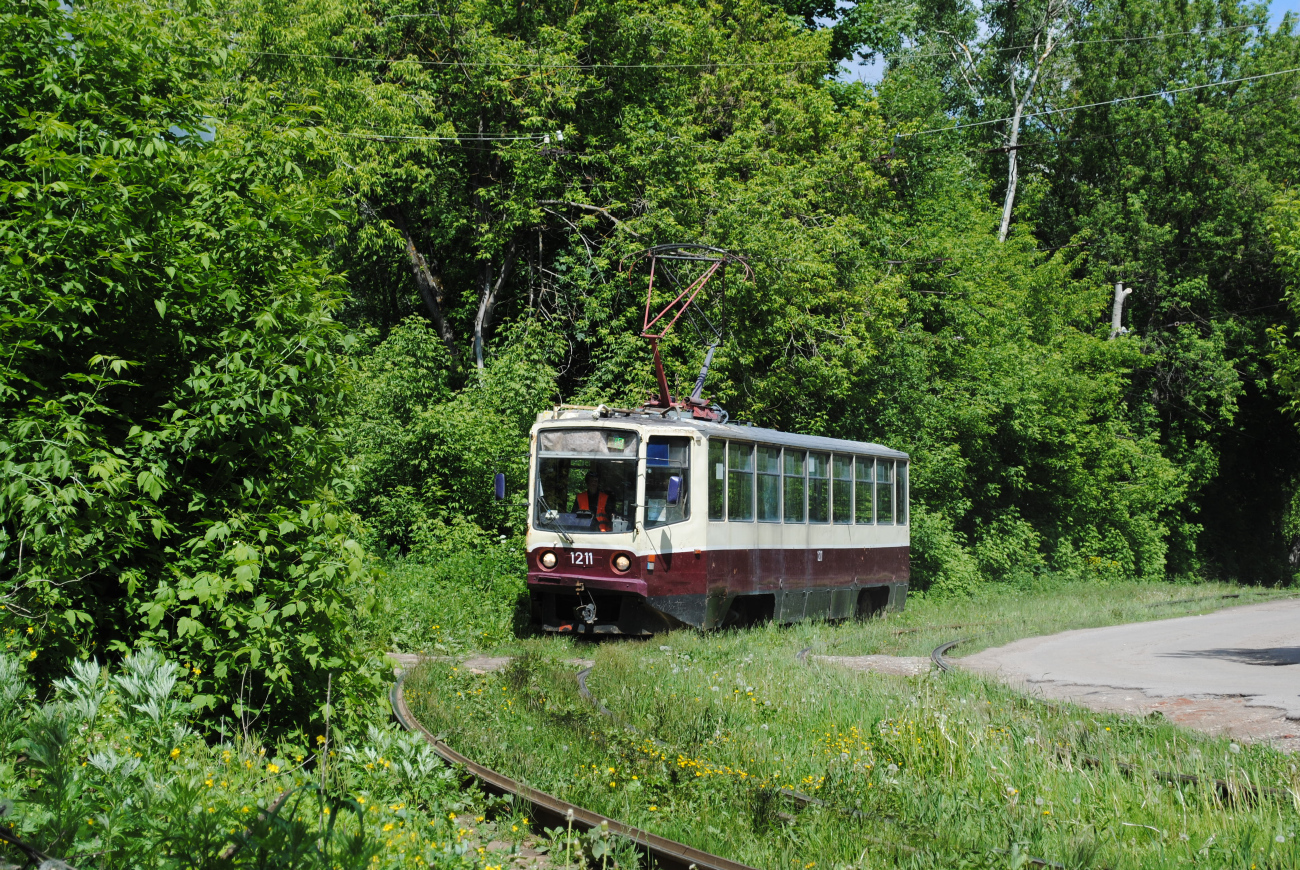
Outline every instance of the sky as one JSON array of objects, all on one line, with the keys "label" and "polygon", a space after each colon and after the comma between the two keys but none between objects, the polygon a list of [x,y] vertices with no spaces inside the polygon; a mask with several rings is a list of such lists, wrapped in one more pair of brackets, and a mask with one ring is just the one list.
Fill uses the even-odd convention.
[{"label": "sky", "polygon": [[[855,81],[860,79],[868,83],[873,84],[878,82],[883,71],[883,62],[878,58],[870,63],[851,63],[844,66],[840,79],[844,81]],[[1285,13],[1290,12],[1300,15],[1300,0],[1272,0],[1270,7],[1270,26],[1276,28]]]}]

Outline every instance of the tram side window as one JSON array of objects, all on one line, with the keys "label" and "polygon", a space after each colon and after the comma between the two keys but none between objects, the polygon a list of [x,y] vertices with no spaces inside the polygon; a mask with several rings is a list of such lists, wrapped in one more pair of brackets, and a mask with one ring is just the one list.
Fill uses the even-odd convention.
[{"label": "tram side window", "polygon": [[803,451],[787,449],[784,450],[783,471],[784,482],[783,515],[785,523],[805,523],[806,494],[805,477],[805,455]]},{"label": "tram side window", "polygon": [[728,446],[728,486],[727,499],[729,520],[749,522],[754,520],[754,445],[738,442],[730,442]]},{"label": "tram side window", "polygon": [[877,460],[876,465],[877,476],[876,481],[876,504],[877,524],[894,524],[893,474],[894,464],[893,460]]},{"label": "tram side window", "polygon": [[858,457],[856,461],[856,485],[855,520],[857,524],[872,524],[874,520],[873,511],[874,504],[873,495],[874,459],[867,457]]},{"label": "tram side window", "polygon": [[829,489],[829,454],[810,452],[808,456],[808,522],[813,523],[829,523],[830,494]]},{"label": "tram side window", "polygon": [[762,522],[779,522],[781,518],[781,448],[759,446],[758,451],[758,520]]},{"label": "tram side window", "polygon": [[853,457],[835,454],[832,461],[832,514],[833,522],[837,524],[847,524],[853,522],[852,510],[853,500]]},{"label": "tram side window", "polygon": [[904,525],[908,523],[909,500],[910,495],[909,488],[909,473],[910,463],[899,461],[897,465],[897,524]]},{"label": "tram side window", "polygon": [[[645,525],[647,529],[683,521],[688,518],[690,510],[688,495],[690,439],[686,437],[651,436],[647,442],[646,458]],[[676,504],[668,504],[668,495],[671,481],[674,477],[678,479]]]},{"label": "tram side window", "polygon": [[726,477],[726,442],[721,440],[710,440],[708,452],[708,513],[710,521],[721,521],[725,519]]}]

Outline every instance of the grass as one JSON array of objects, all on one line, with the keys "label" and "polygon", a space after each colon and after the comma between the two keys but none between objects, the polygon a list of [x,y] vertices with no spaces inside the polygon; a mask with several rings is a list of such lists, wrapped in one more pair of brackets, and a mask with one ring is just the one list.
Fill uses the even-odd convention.
[{"label": "grass", "polygon": [[[186,700],[188,671],[149,651],[133,654],[114,669],[79,660],[45,703],[39,702],[25,678],[12,632],[0,650],[0,829],[83,870],[130,870],[134,868],[321,868],[325,870],[413,870],[432,866],[449,870],[498,870],[506,857],[482,848],[502,827],[511,828],[512,809],[462,788],[459,776],[445,766],[424,741],[390,726],[355,735],[321,734],[308,745],[263,742],[251,731],[228,725],[216,734],[199,734],[197,714]],[[0,868],[26,860],[15,848],[0,842]]]},{"label": "grass", "polygon": [[[643,643],[574,644],[566,640],[532,639],[507,644],[518,657],[505,672],[475,676],[447,663],[427,663],[409,677],[407,694],[418,717],[468,756],[574,802],[703,849],[764,868],[1019,866],[1028,854],[1071,867],[1300,867],[1300,779],[1293,759],[1264,746],[1233,747],[1230,741],[1189,732],[1162,721],[1093,713],[1075,706],[1038,704],[994,682],[960,672],[911,678],[856,673],[794,657],[798,649],[837,654],[926,654],[940,641],[975,633],[963,651],[1053,631],[1211,610],[1271,595],[1234,587],[1117,584],[1107,587],[1073,585],[998,594],[965,601],[914,601],[904,614],[860,624],[812,624],[712,634],[678,632]],[[601,717],[577,694],[575,656],[597,660],[588,685],[635,733]],[[1124,763],[1145,771],[1174,771],[1201,776],[1200,784],[1172,783],[1121,768]],[[780,787],[805,792],[826,803],[802,809],[779,795]],[[1282,789],[1282,794],[1251,796],[1251,787]],[[1229,783],[1225,794],[1212,784],[1215,778]]]}]

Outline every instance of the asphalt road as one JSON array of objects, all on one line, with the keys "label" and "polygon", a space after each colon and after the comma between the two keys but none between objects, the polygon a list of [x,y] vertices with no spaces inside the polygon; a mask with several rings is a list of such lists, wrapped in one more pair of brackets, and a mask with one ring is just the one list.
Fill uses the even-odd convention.
[{"label": "asphalt road", "polygon": [[1050,697],[1077,701],[1097,708],[1142,714],[1158,710],[1193,727],[1263,738],[1294,738],[1300,721],[1300,600],[1290,599],[1228,609],[1205,615],[1066,632],[1023,640],[954,660],[963,668],[998,677]]}]

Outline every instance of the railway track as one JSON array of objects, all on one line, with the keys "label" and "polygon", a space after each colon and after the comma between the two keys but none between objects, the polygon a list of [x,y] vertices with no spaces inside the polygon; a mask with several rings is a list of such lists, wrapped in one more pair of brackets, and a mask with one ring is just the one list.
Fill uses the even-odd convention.
[{"label": "railway track", "polygon": [[403,693],[404,677],[404,673],[398,675],[390,694],[392,708],[399,723],[408,730],[420,734],[445,761],[461,767],[481,782],[486,791],[502,795],[510,795],[531,806],[535,818],[560,825],[570,825],[583,830],[601,829],[630,840],[643,850],[657,866],[671,870],[755,870],[747,865],[665,838],[605,816],[521,783],[499,772],[475,762],[451,748],[421,724],[410,711]]},{"label": "railway track", "polygon": [[[408,709],[403,692],[404,673],[400,673],[389,695],[395,715],[403,727],[422,736],[446,762],[462,767],[481,782],[488,792],[511,796],[531,806],[534,816],[546,823],[573,826],[583,830],[602,829],[626,838],[642,849],[655,865],[673,870],[754,870],[746,865],[654,834],[600,814],[524,784],[461,755],[423,726]],[[633,732],[638,730],[624,723],[591,693],[586,682],[595,666],[588,666],[577,674],[577,683],[581,696],[612,722]],[[783,787],[778,794],[800,807],[815,806],[868,819],[861,810],[837,807],[808,795]],[[960,638],[939,645],[931,653],[931,660],[940,671],[953,671],[953,664],[945,654],[970,638]],[[1151,770],[1156,779],[1189,784],[1200,784],[1200,777]],[[867,837],[869,842],[906,853],[925,851],[905,844]],[[1034,856],[1022,856],[1028,865],[1047,868],[1064,868],[1061,864]],[[1255,798],[1275,793],[1279,790],[1247,787],[1239,789],[1242,797]],[[1083,766],[1102,766],[1102,760],[1080,755],[1077,759]],[[1118,762],[1119,768],[1130,775],[1143,774],[1136,766]],[[1229,788],[1227,783],[1216,780],[1213,784],[1224,797]],[[797,660],[805,664],[811,647],[796,653]],[[672,748],[660,740],[649,737],[660,748]],[[793,821],[794,817],[784,813],[778,813],[785,821]],[[887,818],[880,821],[897,822]]]}]

